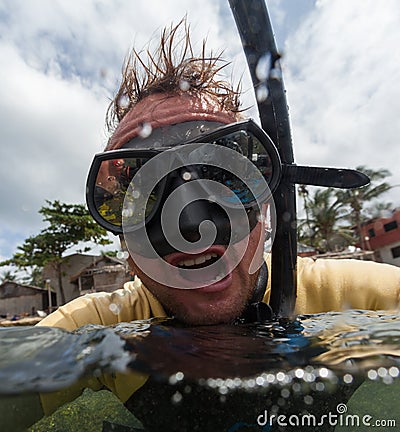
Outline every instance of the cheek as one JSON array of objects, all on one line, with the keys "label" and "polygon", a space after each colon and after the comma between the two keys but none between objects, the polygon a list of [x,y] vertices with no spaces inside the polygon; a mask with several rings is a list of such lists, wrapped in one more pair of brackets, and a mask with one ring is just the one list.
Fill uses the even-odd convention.
[{"label": "cheek", "polygon": [[259,222],[250,233],[249,239],[247,247],[245,254],[243,258],[243,262],[247,267],[248,273],[253,274],[258,270],[263,262],[263,258],[265,235],[264,227],[263,223]]}]

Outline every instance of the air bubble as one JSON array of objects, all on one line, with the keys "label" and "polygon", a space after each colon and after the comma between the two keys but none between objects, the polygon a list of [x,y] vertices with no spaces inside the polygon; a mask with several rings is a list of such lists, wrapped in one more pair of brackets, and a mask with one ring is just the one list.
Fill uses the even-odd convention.
[{"label": "air bubble", "polygon": [[226,383],[227,387],[232,389],[239,386],[241,382],[241,380],[239,379],[228,379]]},{"label": "air bubble", "polygon": [[285,399],[280,397],[281,398],[278,398],[277,402],[280,407],[282,407],[286,405],[286,401]]},{"label": "air bubble", "polygon": [[377,373],[378,371],[378,375],[382,378],[386,376],[387,376],[388,372],[386,368],[383,367],[379,367]]},{"label": "air bubble", "polygon": [[218,390],[221,395],[226,395],[228,392],[228,388],[225,386],[220,386]]},{"label": "air bubble", "polygon": [[391,377],[395,378],[399,376],[399,369],[397,367],[393,366],[389,368],[389,373]]},{"label": "air bubble", "polygon": [[315,374],[314,373],[310,373],[308,372],[304,374],[304,381],[309,382],[314,382],[316,378]]},{"label": "air bubble", "polygon": [[328,377],[329,373],[329,370],[326,368],[321,368],[319,371],[319,375],[321,378],[325,378]]},{"label": "air bubble", "polygon": [[260,376],[259,375],[256,379],[256,384],[259,386],[263,386],[265,382],[266,381],[264,377]]},{"label": "air bubble", "polygon": [[281,382],[285,380],[285,376],[287,376],[282,372],[278,372],[276,376],[276,379],[280,382]]},{"label": "air bubble", "polygon": [[393,378],[390,376],[388,375],[384,377],[383,380],[384,384],[385,384],[389,385],[393,383]]},{"label": "air bubble", "polygon": [[267,378],[267,382],[272,383],[275,381],[275,375],[273,374],[268,374],[266,380]]},{"label": "air bubble", "polygon": [[237,377],[236,379],[235,377],[233,381],[235,386],[238,387],[242,384],[242,380],[241,379]]},{"label": "air bubble", "polygon": [[216,388],[217,386],[215,379],[211,378],[207,379],[207,385],[212,388]]},{"label": "air bubble", "polygon": [[175,404],[177,404],[181,402],[183,398],[182,394],[180,392],[176,392],[172,397],[172,402]]},{"label": "air bubble", "polygon": [[301,391],[301,385],[298,383],[294,383],[292,386],[292,390],[297,393]]},{"label": "air bubble", "polygon": [[313,397],[309,395],[306,395],[304,398],[304,400],[305,404],[310,405],[314,404],[313,403]]},{"label": "air bubble", "polygon": [[345,374],[343,377],[343,381],[347,384],[351,384],[353,381],[353,376],[350,374]]},{"label": "air bubble", "polygon": [[285,388],[281,390],[281,396],[284,398],[289,398],[290,396],[290,391],[287,389]]},{"label": "air bubble", "polygon": [[250,388],[254,388],[256,385],[256,381],[253,379],[249,379],[248,381],[247,379],[246,386],[246,387]]},{"label": "air bubble", "polygon": [[373,380],[377,379],[378,375],[378,373],[374,370],[369,370],[367,374],[369,379],[372,380]]}]

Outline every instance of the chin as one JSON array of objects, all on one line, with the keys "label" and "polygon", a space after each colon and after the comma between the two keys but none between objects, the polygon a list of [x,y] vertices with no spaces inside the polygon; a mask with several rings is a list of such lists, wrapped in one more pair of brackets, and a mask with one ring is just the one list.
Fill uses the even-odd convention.
[{"label": "chin", "polygon": [[189,314],[180,314],[178,313],[174,315],[176,319],[185,324],[193,326],[201,326],[225,324],[231,324],[241,315],[243,311],[240,311],[240,313],[225,313],[223,314],[219,311],[215,313],[209,313],[196,316]]}]

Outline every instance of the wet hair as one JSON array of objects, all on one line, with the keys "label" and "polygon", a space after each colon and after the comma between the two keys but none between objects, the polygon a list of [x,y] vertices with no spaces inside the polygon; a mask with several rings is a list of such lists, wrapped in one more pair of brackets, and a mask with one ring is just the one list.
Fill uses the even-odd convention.
[{"label": "wet hair", "polygon": [[231,84],[220,78],[220,71],[230,64],[222,59],[222,52],[217,55],[206,54],[206,40],[203,41],[201,55],[195,56],[192,46],[189,27],[184,17],[177,25],[164,28],[161,33],[159,44],[152,54],[150,47],[144,51],[138,52],[133,48],[124,63],[122,71],[122,80],[119,88],[107,111],[106,122],[109,131],[113,131],[118,124],[124,117],[139,101],[154,93],[167,93],[179,95],[183,93],[209,95],[218,103],[221,110],[236,113],[240,113],[240,82],[236,88]]}]

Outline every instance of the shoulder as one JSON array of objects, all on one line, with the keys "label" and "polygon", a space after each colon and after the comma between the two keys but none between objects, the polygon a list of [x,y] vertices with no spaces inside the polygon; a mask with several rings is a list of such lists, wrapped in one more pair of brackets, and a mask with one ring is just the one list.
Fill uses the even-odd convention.
[{"label": "shoulder", "polygon": [[324,259],[298,258],[298,295],[296,303],[296,310],[301,313],[315,313],[333,310],[341,310],[345,308],[366,309],[389,309],[398,307],[400,295],[400,268],[392,265],[373,262],[348,259],[341,260],[331,259]]},{"label": "shoulder", "polygon": [[106,292],[92,293],[77,298],[60,307],[54,312],[40,322],[39,325],[46,326],[59,327],[68,330],[72,330],[87,324],[112,325],[121,322],[129,322],[133,320],[147,319],[153,316],[166,316],[162,307],[155,297],[147,290],[137,277],[134,281],[126,283],[123,288],[110,293]]}]

